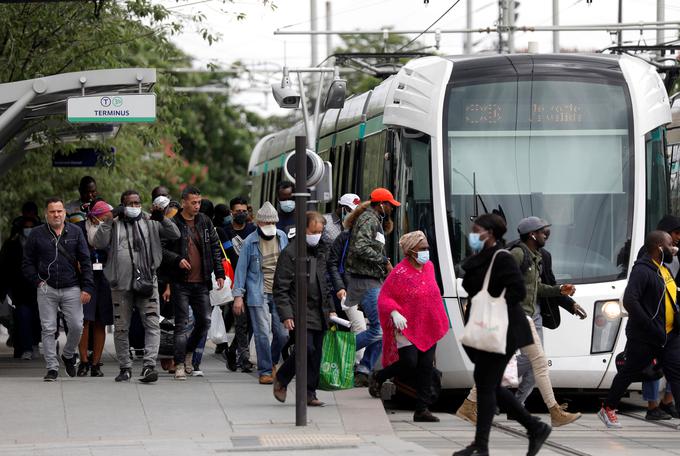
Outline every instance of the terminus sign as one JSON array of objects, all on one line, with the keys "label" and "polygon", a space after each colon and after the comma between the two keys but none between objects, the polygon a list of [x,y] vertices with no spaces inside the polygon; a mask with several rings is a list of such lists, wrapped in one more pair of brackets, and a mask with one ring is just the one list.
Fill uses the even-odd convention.
[{"label": "terminus sign", "polygon": [[95,96],[70,97],[67,101],[67,117],[69,122],[78,123],[85,123],[104,122],[108,123],[135,122],[154,122],[156,118],[156,99],[155,94],[126,94],[124,95]]}]

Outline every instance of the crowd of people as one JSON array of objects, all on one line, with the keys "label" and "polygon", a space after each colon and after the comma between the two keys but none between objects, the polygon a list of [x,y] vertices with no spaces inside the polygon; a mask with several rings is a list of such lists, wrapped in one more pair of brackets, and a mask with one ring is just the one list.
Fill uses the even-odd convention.
[{"label": "crowd of people", "polygon": [[[158,380],[157,360],[178,381],[202,374],[200,363],[213,313],[212,293],[225,289],[230,298],[218,302],[225,327],[235,329],[232,341],[217,344],[215,352],[224,356],[229,371],[256,372],[258,383],[271,386],[276,400],[286,402],[287,388],[295,374],[295,351],[291,349],[296,328],[296,243],[305,242],[307,257],[307,405],[324,406],[317,396],[324,335],[338,313],[347,318],[356,337],[354,386],[367,387],[371,396],[380,397],[383,385],[394,377],[410,378],[416,392],[414,421],[433,422],[440,420],[430,412],[437,344],[451,328],[430,257],[428,239],[422,231],[407,232],[397,240],[404,259],[393,266],[385,245],[393,229],[392,215],[401,205],[386,188],[374,188],[366,201],[351,192],[340,196],[334,213],[305,212],[306,232],[296,233],[292,182],[278,183],[276,206],[267,201],[255,211],[242,196],[215,207],[196,187],[186,186],[176,202],[164,186],[151,191],[152,206],[145,212],[140,192],[127,189],[116,203],[100,198],[94,178],[86,176],[80,182],[78,199],[66,203],[58,197],[46,200],[42,215],[36,203],[26,202],[0,252],[0,298],[10,297],[15,308],[11,335],[16,357],[29,360],[36,356],[40,342],[46,366],[45,382],[57,380],[61,363],[68,377],[102,377],[102,358],[107,326],[111,325],[119,371],[115,382],[131,381],[135,350],[144,347],[139,382],[152,383]],[[487,296],[502,298],[507,306],[507,333],[502,350],[493,352],[462,342],[474,367],[474,387],[455,414],[477,425],[474,443],[453,455],[486,455],[497,402],[528,431],[530,456],[537,453],[554,427],[568,425],[581,417],[556,401],[543,348],[543,328],[558,329],[560,307],[582,320],[588,315],[571,297],[577,289],[573,284],[556,285],[550,253],[546,249],[551,223],[537,217],[527,217],[517,225],[518,240],[506,245],[504,238],[508,229],[504,218],[497,214],[482,214],[474,220],[468,242],[471,254],[463,263],[463,287],[468,295],[464,322]],[[660,401],[658,379],[646,381],[643,389],[649,404],[647,420],[678,418],[673,398],[680,394],[680,323],[676,301],[680,267],[677,254],[680,237],[680,217],[666,216],[648,236],[630,275],[622,303],[629,314],[625,360],[598,415],[608,427],[620,427],[615,408],[628,387],[651,364],[660,363],[668,385]],[[536,386],[550,414],[550,425],[530,415],[523,404]],[[520,382],[515,392],[501,384],[510,360],[515,358]],[[66,343],[60,348],[57,341],[61,328],[66,332]],[[256,365],[251,364],[250,339],[256,350]],[[162,328],[171,321],[171,333]]]}]

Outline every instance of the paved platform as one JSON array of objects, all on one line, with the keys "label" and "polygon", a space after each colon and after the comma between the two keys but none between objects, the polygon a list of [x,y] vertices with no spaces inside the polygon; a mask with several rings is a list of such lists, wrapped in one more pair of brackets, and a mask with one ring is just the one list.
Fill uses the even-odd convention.
[{"label": "paved platform", "polygon": [[[82,455],[163,456],[170,455],[321,454],[325,456],[348,455],[448,455],[470,443],[474,436],[474,427],[449,413],[438,413],[441,423],[413,423],[411,411],[385,409],[380,401],[369,397],[365,389],[319,393],[319,398],[327,403],[326,408],[308,408],[308,427],[295,427],[294,384],[290,388],[288,403],[282,405],[274,400],[270,386],[259,385],[255,374],[227,372],[221,357],[213,354],[209,346],[202,365],[206,377],[190,377],[186,382],[176,382],[164,372],[156,384],[146,385],[134,381],[122,384],[112,381],[118,370],[109,336],[104,359],[104,378],[68,378],[61,369],[59,381],[50,384],[42,381],[45,370],[42,358],[26,361],[14,359],[0,335],[0,455]],[[644,411],[629,405],[621,417],[623,430],[606,430],[592,410],[575,423],[555,430],[540,455],[615,455],[680,455],[680,419],[656,424],[644,421]],[[495,455],[526,455],[527,441],[520,426],[501,415],[495,419],[490,448]],[[133,374],[138,375],[141,368],[139,360],[135,362]]]},{"label": "paved platform", "polygon": [[[11,358],[11,352],[0,338],[0,455],[62,455],[74,456],[123,455],[146,456],[228,454],[318,454],[322,451],[329,456],[349,454],[366,455],[411,455],[432,453],[416,444],[396,437],[381,402],[368,397],[365,389],[334,392],[319,391],[319,398],[327,403],[326,407],[308,409],[308,427],[295,427],[294,384],[289,387],[289,400],[283,405],[274,400],[271,386],[259,385],[255,374],[228,372],[220,355],[205,355],[202,365],[205,377],[191,377],[184,382],[175,381],[169,373],[163,373],[157,383],[148,385],[137,382],[115,383],[113,379],[118,372],[110,339],[106,346],[102,378],[68,378],[61,368],[58,382],[48,383],[42,381],[45,370],[42,358],[27,361]],[[139,375],[142,361],[135,361],[132,375]]]}]

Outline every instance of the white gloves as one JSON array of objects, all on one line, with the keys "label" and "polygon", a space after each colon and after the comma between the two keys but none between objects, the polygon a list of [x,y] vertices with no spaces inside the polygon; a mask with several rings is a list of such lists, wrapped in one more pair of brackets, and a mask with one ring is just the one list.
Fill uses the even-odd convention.
[{"label": "white gloves", "polygon": [[407,319],[397,311],[395,310],[390,313],[392,318],[395,328],[401,331],[407,328]]}]

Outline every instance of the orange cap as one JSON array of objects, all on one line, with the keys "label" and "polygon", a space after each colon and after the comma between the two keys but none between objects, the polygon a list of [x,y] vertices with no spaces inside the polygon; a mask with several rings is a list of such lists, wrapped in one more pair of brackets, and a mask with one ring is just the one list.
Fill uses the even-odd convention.
[{"label": "orange cap", "polygon": [[395,200],[392,193],[388,190],[384,188],[376,188],[371,192],[370,197],[371,202],[388,202],[395,207],[399,207],[401,204]]}]

